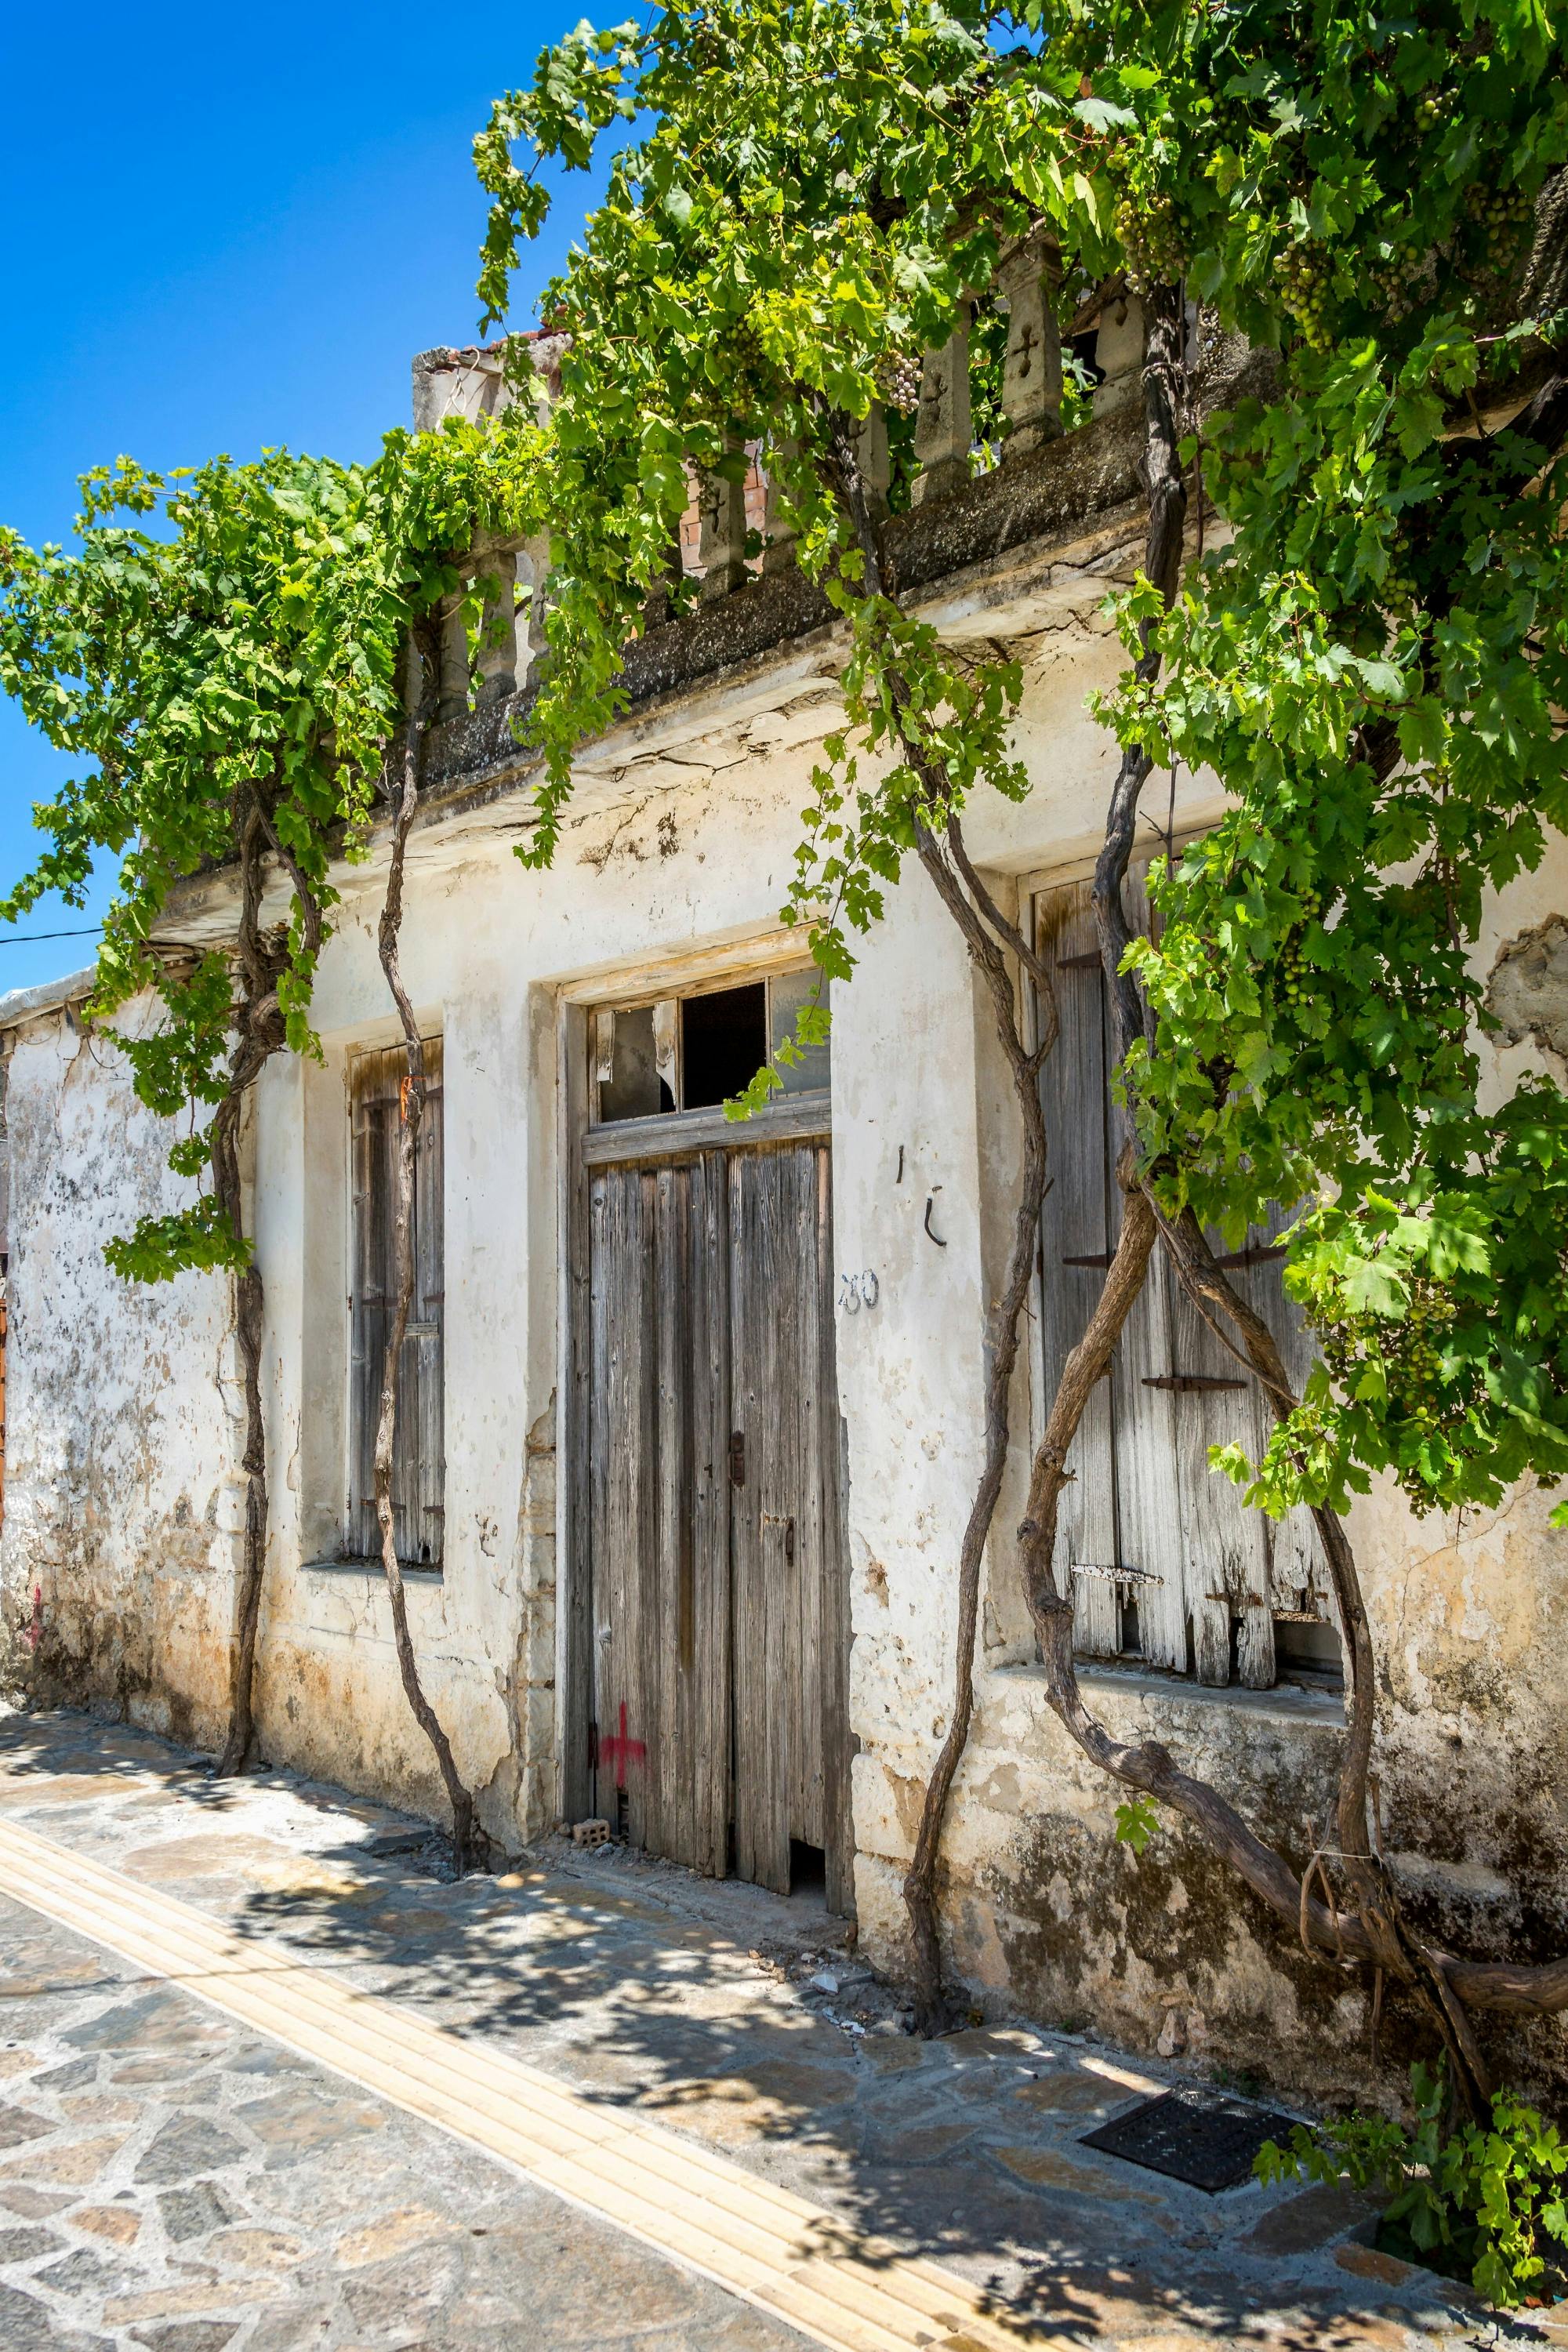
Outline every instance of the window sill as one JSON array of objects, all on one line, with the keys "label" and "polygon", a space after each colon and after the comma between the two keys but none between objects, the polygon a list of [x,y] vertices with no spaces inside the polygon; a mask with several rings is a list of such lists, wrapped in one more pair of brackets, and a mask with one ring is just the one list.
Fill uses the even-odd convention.
[{"label": "window sill", "polygon": [[[300,1563],[303,1573],[382,1579],[384,1575],[383,1564],[379,1559],[372,1560],[351,1559],[321,1559]],[[404,1582],[439,1585],[444,1581],[444,1569],[404,1562],[402,1570]]]},{"label": "window sill", "polygon": [[[1287,1723],[1310,1723],[1342,1728],[1346,1720],[1342,1694],[1286,1682],[1267,1690],[1252,1690],[1237,1685],[1213,1686],[1169,1675],[1105,1660],[1078,1660],[1078,1680],[1087,1689],[1101,1689],[1194,1708],[1219,1707]],[[1037,1664],[1005,1665],[996,1670],[1003,1679],[1032,1679],[1044,1685],[1044,1669]]]}]

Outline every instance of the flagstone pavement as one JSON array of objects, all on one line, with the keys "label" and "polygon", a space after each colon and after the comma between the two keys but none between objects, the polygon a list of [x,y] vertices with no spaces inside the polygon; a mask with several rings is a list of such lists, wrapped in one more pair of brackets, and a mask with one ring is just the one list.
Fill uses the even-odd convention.
[{"label": "flagstone pavement", "polygon": [[[632,2111],[984,2287],[994,2312],[1031,2323],[1023,2342],[1142,2352],[1254,2344],[1289,2352],[1424,2352],[1426,2347],[1568,2340],[1568,2325],[1494,2322],[1447,2284],[1373,2251],[1367,2205],[1338,2191],[1237,2189],[1212,2198],[1082,2147],[1081,2136],[1165,2075],[1079,2036],[995,2027],[923,2042],[899,2030],[895,2002],[863,1975],[826,1912],[614,1853],[582,1856],[553,1840],[501,1878],[444,1879],[425,1824],[281,1772],[216,1784],[205,1760],[138,1731],[75,1716],[0,1713],[0,1822],[14,1822],[480,2044],[497,2046],[618,2111]],[[560,2346],[766,2352],[807,2341],[793,2328],[503,2163],[10,1898],[0,1898],[0,2347],[6,2352],[500,2352]]]}]

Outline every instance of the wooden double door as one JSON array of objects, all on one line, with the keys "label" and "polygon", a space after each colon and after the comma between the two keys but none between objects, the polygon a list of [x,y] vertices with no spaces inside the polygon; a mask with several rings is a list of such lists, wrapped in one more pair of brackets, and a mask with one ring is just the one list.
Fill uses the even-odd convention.
[{"label": "wooden double door", "polygon": [[601,1166],[589,1176],[588,1497],[595,1808],[631,1842],[713,1875],[734,1874],[782,1892],[806,1869],[823,1869],[831,1907],[850,1906],[847,1695],[848,1630],[841,1507],[841,1433],[834,1365],[829,1148],[816,1139],[701,1150],[677,1161]]}]

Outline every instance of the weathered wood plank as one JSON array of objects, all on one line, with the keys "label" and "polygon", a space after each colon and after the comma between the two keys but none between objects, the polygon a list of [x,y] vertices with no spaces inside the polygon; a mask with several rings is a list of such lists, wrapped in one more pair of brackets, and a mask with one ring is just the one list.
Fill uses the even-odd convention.
[{"label": "weathered wood plank", "polygon": [[691,1536],[693,1678],[694,1687],[692,1867],[721,1877],[728,1868],[731,1795],[731,1633],[730,1440],[731,1418],[728,1183],[723,1154],[705,1154],[691,1171],[691,1398],[692,1440]]},{"label": "weathered wood plank", "polygon": [[422,1565],[439,1565],[444,1558],[444,1061],[440,1039],[425,1042],[426,1088],[416,1158],[414,1234],[415,1290],[412,1318],[419,1327],[405,1344],[404,1376],[409,1386],[406,1399],[400,1395],[399,1433],[405,1458],[408,1491],[407,1557]]},{"label": "weathered wood plank", "polygon": [[729,1293],[731,1321],[728,1462],[732,1632],[733,1866],[738,1876],[750,1881],[757,1878],[763,1832],[759,1811],[762,1742],[760,1730],[759,1651],[765,1643],[759,1620],[759,1538],[754,1476],[761,1454],[756,1427],[748,1425],[756,1398],[752,1318],[752,1286],[746,1275],[752,1222],[742,1154],[727,1155]]},{"label": "weathered wood plank", "polygon": [[[1308,1612],[1332,1625],[1343,1644],[1340,1614],[1321,1546],[1308,1511],[1299,1508],[1267,1525],[1271,1558],[1271,1597],[1274,1609]],[[1299,1395],[1303,1391],[1319,1355],[1318,1345],[1300,1307],[1285,1293],[1279,1261],[1259,1264],[1249,1270],[1248,1292],[1254,1305],[1267,1319],[1279,1345],[1289,1381]],[[1293,1222],[1298,1211],[1275,1206],[1258,1237],[1266,1243],[1273,1240]],[[1266,1444],[1270,1420],[1260,1400],[1258,1451]]]},{"label": "weathered wood plank", "polygon": [[374,1434],[375,1423],[374,1386],[384,1351],[384,1283],[374,1222],[379,1188],[376,1181],[377,1139],[369,1108],[353,1087],[359,1074],[351,1064],[351,1138],[352,1169],[350,1309],[350,1440],[345,1543],[352,1557],[374,1557]]},{"label": "weathered wood plank", "polygon": [[[618,1248],[619,1201],[623,1180],[615,1171],[595,1175],[588,1189],[588,1300],[586,1329],[588,1365],[585,1565],[588,1570],[592,1616],[586,1805],[597,1812],[601,1770],[598,1732],[611,1701],[613,1675],[611,1653],[616,1597],[611,1549],[612,1486],[619,1472],[614,1433],[613,1383],[616,1374],[611,1325],[618,1305],[615,1294],[620,1253]],[[605,1788],[605,1799],[614,1784],[612,1772]]]},{"label": "weathered wood plank", "polygon": [[781,1413],[780,1360],[783,1326],[795,1324],[795,1302],[785,1291],[778,1153],[736,1150],[731,1160],[731,1418],[744,1446],[744,1482],[731,1484],[731,1552],[734,1601],[735,1774],[736,1869],[741,1876],[785,1893],[789,1885],[787,1621],[783,1583],[784,1527],[798,1486],[795,1427]]},{"label": "weathered wood plank", "polygon": [[649,1842],[661,1853],[689,1866],[700,1866],[698,1792],[700,1747],[705,1737],[697,1654],[693,1428],[697,1408],[693,1318],[692,1170],[683,1167],[659,1169],[651,1180],[656,1204],[654,1282],[656,1289],[657,1419],[654,1472],[657,1496],[657,1540],[648,1564],[657,1580],[657,1610],[650,1611],[649,1630],[658,1651],[658,1702],[647,1765]]},{"label": "weathered wood plank", "polygon": [[[1248,1687],[1271,1687],[1274,1676],[1272,1620],[1268,1603],[1267,1544],[1259,1515],[1244,1509],[1237,1488],[1207,1466],[1210,1445],[1257,1443],[1256,1383],[1217,1339],[1169,1271],[1173,1371],[1180,1375],[1226,1381],[1226,1388],[1175,1393],[1173,1416],[1177,1435],[1176,1476],[1185,1564],[1186,1601],[1193,1631],[1195,1677],[1204,1684],[1224,1685],[1231,1680],[1233,1639],[1237,1679]],[[1211,1234],[1216,1252],[1224,1245]]]},{"label": "weathered wood plank", "polygon": [[839,1408],[837,1381],[831,1148],[824,1143],[808,1156],[815,1192],[815,1277],[816,1303],[816,1355],[808,1371],[815,1379],[819,1401],[816,1433],[819,1541],[821,1546],[820,1654],[826,1899],[830,1911],[840,1916],[854,1916],[854,1843],[851,1797],[852,1736],[849,1722],[849,1663],[851,1641],[847,1521],[847,1486],[846,1425]]},{"label": "weathered wood plank", "polygon": [[647,1842],[646,1764],[652,1716],[647,1704],[649,1683],[656,1689],[644,1604],[644,1558],[650,1540],[653,1286],[647,1278],[644,1177],[637,1170],[610,1171],[595,1184],[593,1313],[595,1388],[593,1562],[598,1639],[596,1805],[637,1845]]},{"label": "weathered wood plank", "polygon": [[[1087,883],[1041,894],[1037,917],[1039,953],[1053,969],[1060,1023],[1060,1037],[1040,1073],[1050,1181],[1041,1221],[1043,1411],[1048,1411],[1068,1354],[1080,1338],[1104,1282],[1104,1265],[1071,1261],[1108,1259],[1110,1228],[1104,982],[1099,968],[1078,961],[1096,951],[1096,934]],[[1075,1645],[1086,1655],[1113,1655],[1121,1648],[1121,1612],[1116,1584],[1103,1578],[1071,1574],[1080,1562],[1110,1569],[1119,1564],[1110,1381],[1096,1385],[1067,1461],[1072,1479],[1062,1493],[1054,1566],[1059,1589],[1075,1594]]]},{"label": "weathered wood plank", "polygon": [[563,1817],[574,1822],[588,1816],[593,1803],[589,1727],[594,1716],[594,1632],[592,1601],[592,1203],[580,1151],[589,1109],[590,1065],[587,1016],[583,1008],[568,1005],[562,1018],[557,1076],[561,1106],[559,1142],[565,1176],[560,1237],[565,1276],[562,1347],[557,1364],[562,1391],[556,1550],[557,1671],[560,1753],[559,1801]]},{"label": "weathered wood plank", "polygon": [[[852,1918],[856,1916],[852,1771],[858,1743],[851,1728],[849,1714],[850,1630],[848,1508],[849,1472],[847,1420],[838,1410],[835,1367],[831,1361],[825,1364],[825,1394],[833,1399],[837,1438],[834,1496],[833,1618],[837,1635],[829,1654],[825,1739],[827,1776],[828,1842],[826,1851],[826,1900],[830,1912]],[[828,1301],[832,1303],[831,1235],[825,1238]],[[826,1319],[830,1339],[833,1328],[831,1310]],[[830,1154],[823,1153],[825,1173]]]},{"label": "weathered wood plank", "polygon": [[658,1646],[658,1449],[657,1208],[655,1179],[649,1171],[627,1171],[625,1179],[633,1218],[632,1250],[641,1267],[627,1277],[636,1285],[637,1361],[627,1392],[628,1415],[636,1420],[637,1483],[626,1567],[629,1600],[626,1619],[636,1649],[627,1642],[624,1682],[629,1706],[624,1736],[617,1712],[615,1730],[628,1740],[622,1759],[626,1792],[626,1827],[629,1843],[645,1848],[652,1843],[663,1659]]},{"label": "weathered wood plank", "polygon": [[[1189,1649],[1183,1537],[1175,1468],[1176,1447],[1173,1392],[1143,1385],[1148,1380],[1166,1377],[1174,1366],[1170,1286],[1163,1253],[1156,1251],[1142,1292],[1128,1318],[1114,1359],[1111,1387],[1121,1564],[1159,1580],[1135,1584],[1142,1655],[1151,1664],[1186,1671]],[[1128,918],[1135,930],[1148,930],[1150,915],[1144,862],[1130,872],[1125,892]],[[1112,1106],[1110,1154],[1112,1167],[1126,1131],[1125,1113]],[[1120,1234],[1121,1194],[1114,1182],[1110,1185],[1112,1236]]]},{"label": "weathered wood plank", "polygon": [[[401,1095],[407,1066],[402,1045],[356,1054],[349,1068],[353,1200],[350,1311],[351,1406],[348,1546],[353,1557],[375,1559],[382,1549],[374,1490],[374,1450],[395,1273],[393,1235]],[[443,1328],[444,1324],[443,1098],[441,1039],[424,1040],[429,1084],[416,1164],[412,1239],[416,1281],[408,1329],[401,1354],[393,1471],[394,1534],[399,1558],[415,1565],[440,1566],[444,1547]]]},{"label": "weathered wood plank", "polygon": [[820,1381],[822,1294],[818,1258],[819,1209],[816,1150],[806,1147],[778,1155],[790,1163],[787,1175],[794,1230],[794,1276],[797,1304],[793,1364],[785,1369],[794,1379],[795,1414],[795,1501],[784,1500],[783,1577],[793,1603],[795,1683],[793,1691],[790,1836],[826,1852],[825,1752],[826,1672],[824,1610],[826,1563],[823,1518],[821,1431],[825,1400]]},{"label": "weathered wood plank", "polygon": [[[584,1164],[594,1167],[635,1160],[671,1163],[734,1143],[736,1129],[721,1108],[612,1121],[591,1129],[583,1139]],[[746,1148],[774,1141],[826,1136],[832,1127],[829,1089],[822,1088],[782,1099],[747,1122]]]}]

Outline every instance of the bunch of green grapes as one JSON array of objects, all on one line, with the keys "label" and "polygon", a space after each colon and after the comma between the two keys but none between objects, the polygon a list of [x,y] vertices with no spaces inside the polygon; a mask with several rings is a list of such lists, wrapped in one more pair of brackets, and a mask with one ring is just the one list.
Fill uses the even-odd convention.
[{"label": "bunch of green grapes", "polygon": [[1419,603],[1419,592],[1413,570],[1410,549],[1402,539],[1395,539],[1391,546],[1389,563],[1377,594],[1379,604],[1389,614],[1410,612]]},{"label": "bunch of green grapes", "polygon": [[[1461,1422],[1475,1385],[1474,1377],[1443,1381],[1443,1349],[1459,1311],[1452,1295],[1430,1277],[1413,1274],[1408,1280],[1408,1303],[1402,1321],[1370,1313],[1350,1313],[1318,1327],[1327,1369],[1341,1391],[1353,1392],[1366,1367],[1374,1360],[1381,1364],[1387,1392],[1387,1419],[1404,1423],[1427,1438]],[[1424,1483],[1415,1468],[1396,1474],[1400,1484],[1414,1501],[1426,1500]]]},{"label": "bunch of green grapes", "polygon": [[1454,93],[1449,89],[1439,87],[1426,90],[1417,100],[1414,110],[1415,126],[1419,132],[1427,135],[1438,128],[1451,110]]},{"label": "bunch of green grapes", "polygon": [[1312,350],[1328,351],[1334,340],[1329,327],[1329,314],[1333,301],[1331,264],[1326,247],[1314,240],[1288,246],[1278,259],[1277,271],[1284,308],[1297,319],[1304,338]]},{"label": "bunch of green grapes", "polygon": [[1429,260],[1407,234],[1395,238],[1386,262],[1368,264],[1366,280],[1389,317],[1395,320],[1407,316],[1430,281]]},{"label": "bunch of green grapes", "polygon": [[1313,969],[1305,963],[1300,947],[1308,926],[1318,919],[1321,910],[1321,900],[1318,892],[1308,890],[1300,894],[1304,911],[1303,918],[1289,933],[1279,957],[1280,992],[1292,1013],[1298,1013],[1315,991]]},{"label": "bunch of green grapes", "polygon": [[1466,190],[1465,210],[1480,235],[1485,265],[1493,272],[1503,270],[1516,258],[1534,216],[1531,202],[1519,188],[1502,189],[1476,182]]},{"label": "bunch of green grapes", "polygon": [[1125,257],[1128,283],[1135,293],[1153,283],[1176,284],[1186,271],[1186,256],[1175,209],[1167,195],[1141,198],[1129,191],[1119,199],[1115,214],[1116,236]]}]

